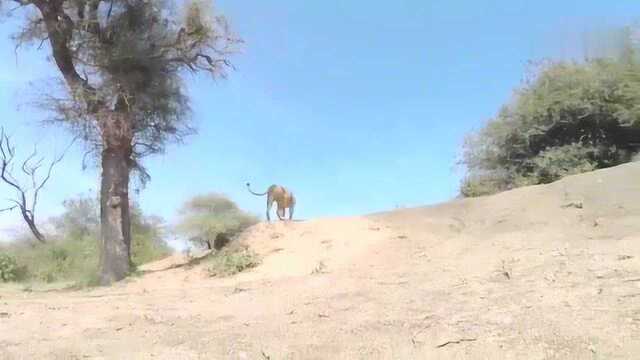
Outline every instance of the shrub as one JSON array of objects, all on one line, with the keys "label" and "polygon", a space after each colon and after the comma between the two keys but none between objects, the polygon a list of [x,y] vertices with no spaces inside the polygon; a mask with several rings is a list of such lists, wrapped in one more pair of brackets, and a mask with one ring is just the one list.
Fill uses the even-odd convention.
[{"label": "shrub", "polygon": [[206,268],[210,276],[230,276],[254,267],[259,264],[258,256],[250,250],[245,248],[238,249],[238,248],[226,248],[213,254],[210,258],[210,265]]},{"label": "shrub", "polygon": [[161,218],[154,216],[145,216],[138,206],[132,208],[131,215],[132,238],[131,249],[131,255],[133,264],[138,265],[157,260],[165,257],[171,253],[170,248],[164,240],[163,232],[164,222]]},{"label": "shrub", "polygon": [[462,163],[466,168],[467,174],[461,185],[460,191],[463,196],[485,195],[520,186],[552,182],[564,176],[617,165],[631,160],[631,156],[640,137],[640,73],[640,61],[633,57],[622,59],[593,60],[582,63],[557,62],[544,64],[536,75],[519,89],[510,103],[502,107],[497,116],[486,124],[482,129],[467,136],[463,146]]},{"label": "shrub", "polygon": [[15,257],[8,255],[10,254],[0,253],[0,282],[9,282],[18,280],[19,274],[20,271]]},{"label": "shrub", "polygon": [[[91,285],[96,283],[99,261],[99,252],[98,239],[99,229],[97,200],[90,197],[80,197],[65,201],[65,212],[58,217],[51,219],[57,231],[56,236],[51,236],[49,241],[45,244],[34,244],[28,239],[18,239],[6,247],[5,253],[15,260],[19,270],[18,280],[26,280],[47,282],[68,281],[81,285]],[[161,219],[153,216],[145,216],[139,208],[134,205],[131,210],[132,243],[131,248],[132,261],[134,266],[162,258],[171,252],[163,239],[162,229],[163,223]]]},{"label": "shrub", "polygon": [[489,195],[512,188],[513,179],[510,178],[509,174],[504,171],[495,171],[493,172],[488,172],[479,174],[475,172],[472,176],[467,176],[463,181],[460,187],[460,193],[465,197],[475,197]]},{"label": "shrub", "polygon": [[256,217],[241,210],[235,203],[224,196],[217,194],[208,194],[194,197],[183,205],[181,212],[181,220],[177,227],[177,231],[186,237],[192,242],[197,245],[209,249],[220,248],[219,244],[224,245],[227,241],[223,238],[230,239],[258,221]]},{"label": "shrub", "polygon": [[45,244],[31,245],[23,241],[13,244],[7,249],[14,257],[19,265],[24,268],[24,280],[42,281],[48,283],[58,281],[70,281],[83,282],[86,277],[96,272],[98,264],[98,249],[97,242],[91,236],[77,239],[70,238],[66,239],[52,240]]},{"label": "shrub", "polygon": [[99,202],[97,198],[82,195],[74,198],[68,199],[63,202],[64,210],[63,214],[57,217],[52,218],[51,221],[58,232],[66,237],[78,238],[89,235],[96,236],[99,230]]},{"label": "shrub", "polygon": [[585,146],[575,143],[568,145],[553,147],[543,151],[533,159],[533,170],[531,175],[536,183],[549,183],[557,180],[565,176],[587,172],[595,170],[598,166],[597,162],[594,159],[596,150],[592,147]]}]

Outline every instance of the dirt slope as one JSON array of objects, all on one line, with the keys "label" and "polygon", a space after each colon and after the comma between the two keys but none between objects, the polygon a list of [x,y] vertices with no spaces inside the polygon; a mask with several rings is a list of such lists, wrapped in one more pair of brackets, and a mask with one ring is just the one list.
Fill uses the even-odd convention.
[{"label": "dirt slope", "polygon": [[263,256],[262,266],[226,279],[208,278],[202,267],[161,270],[185,260],[178,255],[147,267],[156,271],[109,288],[72,292],[27,293],[0,287],[0,358],[7,359],[454,359],[634,359],[640,357],[640,164],[636,163],[565,179],[550,185],[525,188],[485,198],[456,201],[432,207],[402,210],[363,217],[323,219],[297,223],[258,224],[242,240]]}]

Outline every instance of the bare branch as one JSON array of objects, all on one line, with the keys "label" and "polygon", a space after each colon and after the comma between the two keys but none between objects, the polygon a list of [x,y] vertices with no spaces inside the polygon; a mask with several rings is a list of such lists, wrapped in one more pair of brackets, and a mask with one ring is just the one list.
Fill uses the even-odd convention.
[{"label": "bare branch", "polygon": [[50,179],[52,174],[53,169],[58,163],[62,161],[67,152],[77,139],[75,136],[70,143],[62,153],[51,162],[48,169],[47,174],[44,179],[40,183],[40,185],[35,188],[33,198],[32,205],[32,209],[35,209],[36,203],[37,205],[39,193],[46,184]]},{"label": "bare branch", "polygon": [[11,211],[17,208],[19,206],[15,205],[7,208],[0,209],[0,213],[3,212]]},{"label": "bare branch", "polygon": [[40,43],[37,48],[37,50],[41,50],[42,47],[44,43],[48,40],[49,40],[49,39],[48,35],[46,38],[42,39]]},{"label": "bare branch", "polygon": [[11,146],[9,138],[6,134],[3,128],[0,128],[0,178],[6,183],[17,191],[22,192],[21,187],[17,183],[17,182],[9,173],[9,168],[13,160],[14,156],[14,151]]},{"label": "bare branch", "polygon": [[11,145],[9,137],[1,126],[0,129],[0,179],[16,191],[17,195],[17,199],[6,199],[15,205],[0,210],[0,212],[13,210],[19,208],[23,219],[30,229],[35,238],[39,241],[44,243],[46,241],[44,236],[39,230],[35,221],[35,210],[38,203],[39,195],[41,191],[51,178],[54,167],[62,160],[66,153],[76,140],[76,136],[59,156],[55,157],[48,167],[47,173],[43,179],[39,180],[37,174],[39,169],[43,167],[44,157],[33,161],[38,155],[35,145],[33,151],[22,163],[19,169],[28,176],[31,182],[31,187],[23,186],[11,175],[12,164],[15,157],[15,147]]},{"label": "bare branch", "polygon": [[37,155],[37,149],[35,145],[34,146],[34,150],[24,161],[22,165],[22,171],[27,174],[32,174],[33,170],[29,168],[29,161]]},{"label": "bare branch", "polygon": [[[157,145],[148,143],[140,142],[138,141],[133,143],[134,151],[136,156],[141,158],[151,154],[158,153],[161,149],[161,147]],[[138,146],[139,147],[143,148],[143,150],[137,150]]]},{"label": "bare branch", "polygon": [[114,0],[111,0],[110,3],[110,4],[107,14],[107,20],[109,20],[111,16],[113,8]]}]

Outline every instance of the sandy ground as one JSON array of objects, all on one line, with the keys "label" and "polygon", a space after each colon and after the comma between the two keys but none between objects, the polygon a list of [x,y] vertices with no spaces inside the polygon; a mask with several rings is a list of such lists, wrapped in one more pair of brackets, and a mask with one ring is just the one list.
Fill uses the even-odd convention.
[{"label": "sandy ground", "polygon": [[640,164],[636,163],[568,178],[550,185],[524,188],[490,197],[457,201],[426,208],[409,209],[360,217],[327,219],[288,223],[258,224],[241,239],[263,257],[261,266],[224,280],[207,276],[203,267],[169,268],[185,260],[178,255],[148,266],[149,274],[110,287],[81,291],[25,292],[10,286],[0,287],[0,359],[577,359],[640,359]]}]

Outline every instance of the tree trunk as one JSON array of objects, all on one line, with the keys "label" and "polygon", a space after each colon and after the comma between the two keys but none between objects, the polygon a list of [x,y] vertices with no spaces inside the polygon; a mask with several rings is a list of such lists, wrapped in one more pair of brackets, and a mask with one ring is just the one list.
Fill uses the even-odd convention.
[{"label": "tree trunk", "polygon": [[34,236],[38,241],[42,243],[46,243],[46,240],[44,235],[40,232],[35,223],[35,220],[33,219],[33,215],[30,216],[28,212],[26,210],[22,209],[21,208],[23,218],[27,224],[30,230]]},{"label": "tree trunk", "polygon": [[130,248],[131,240],[128,190],[129,184],[131,148],[130,142],[126,143],[119,142],[116,146],[110,146],[106,141],[105,147],[102,152],[101,206],[101,236],[100,283],[106,285],[122,279],[127,276],[131,268],[130,255]]}]

